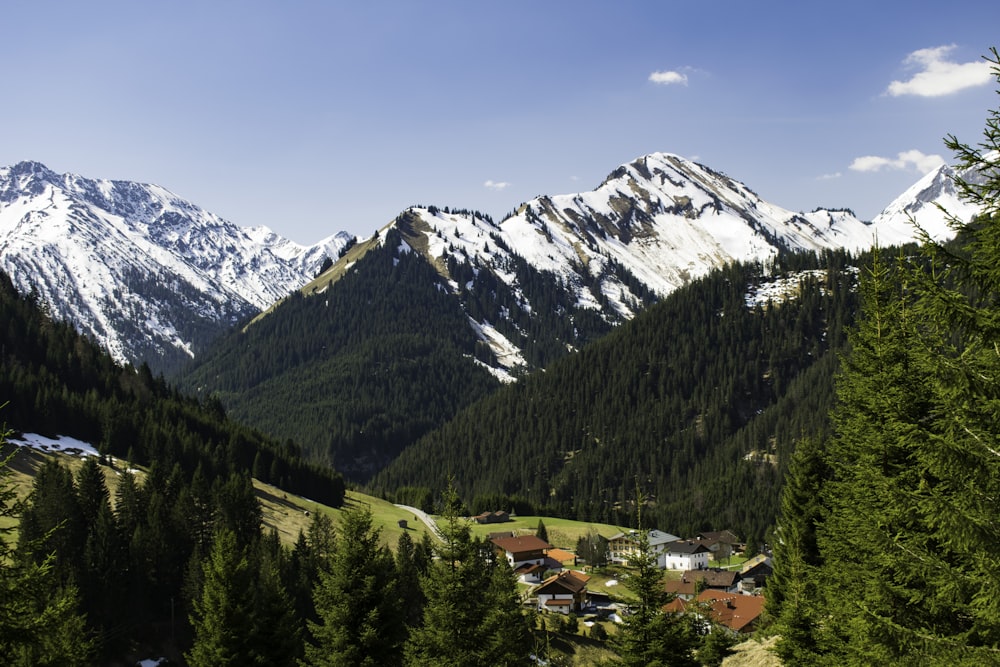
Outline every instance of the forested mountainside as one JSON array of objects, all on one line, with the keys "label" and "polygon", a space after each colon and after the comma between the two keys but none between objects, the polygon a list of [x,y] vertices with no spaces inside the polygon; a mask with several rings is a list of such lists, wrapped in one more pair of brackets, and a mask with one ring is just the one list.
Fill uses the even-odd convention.
[{"label": "forested mountainside", "polygon": [[[406,450],[371,483],[375,490],[413,502],[433,496],[450,476],[467,502],[500,506],[527,505],[550,514],[625,525],[634,523],[637,488],[649,503],[643,515],[650,525],[681,535],[701,530],[731,528],[752,540],[762,540],[776,515],[781,477],[795,442],[808,435],[826,433],[837,357],[844,345],[844,328],[854,317],[857,261],[845,252],[826,252],[820,259],[813,255],[782,255],[773,268],[749,262],[718,270],[676,292],[599,341],[468,408]],[[784,279],[786,287],[768,292]]]},{"label": "forested mountainside", "polygon": [[342,477],[327,467],[306,461],[295,443],[277,441],[227,418],[218,401],[191,399],[169,387],[162,378],[154,378],[148,367],[119,366],[106,352],[77,332],[71,324],[52,320],[33,298],[19,295],[9,277],[0,273],[0,400],[7,404],[0,413],[0,422],[17,431],[69,436],[95,444],[102,453],[143,465],[157,464],[167,471],[176,465],[188,476],[200,467],[208,480],[249,473],[287,489],[338,506],[345,492]]},{"label": "forested mountainside", "polygon": [[458,302],[438,287],[442,278],[420,255],[399,251],[400,237],[394,232],[384,245],[361,259],[357,268],[316,296],[292,295],[266,316],[220,340],[181,380],[182,387],[220,400],[234,418],[282,438],[294,438],[312,457],[332,463],[349,476],[363,479],[395,457],[406,446],[432,428],[443,423],[463,407],[494,390],[500,383],[483,365],[473,362],[479,342]]},{"label": "forested mountainside", "polygon": [[595,309],[580,307],[572,291],[554,274],[540,272],[514,255],[505,266],[517,276],[517,291],[487,270],[477,270],[466,256],[455,252],[444,258],[450,280],[421,253],[411,250],[419,235],[413,214],[405,213],[379,242],[356,259],[350,250],[345,258],[352,266],[336,279],[313,281],[306,296],[298,292],[243,329],[219,340],[177,380],[186,390],[218,398],[233,417],[281,438],[292,438],[317,459],[328,462],[353,479],[367,480],[419,437],[446,422],[462,408],[496,390],[508,369],[498,367],[497,352],[474,322],[495,322],[500,335],[517,345],[532,366],[548,363],[607,333],[613,327]]}]

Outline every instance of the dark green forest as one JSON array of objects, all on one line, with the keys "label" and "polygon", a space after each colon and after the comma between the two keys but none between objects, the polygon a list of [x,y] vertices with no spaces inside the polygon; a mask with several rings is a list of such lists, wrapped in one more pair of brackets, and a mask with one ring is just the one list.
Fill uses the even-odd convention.
[{"label": "dark green forest", "polygon": [[0,274],[0,399],[7,404],[1,416],[4,422],[18,431],[70,436],[92,443],[104,454],[147,466],[155,461],[168,470],[176,464],[190,476],[199,465],[209,479],[253,471],[259,478],[336,507],[344,495],[343,479],[328,467],[305,461],[298,446],[290,441],[277,441],[230,419],[216,399],[201,401],[188,397],[168,385],[162,377],[154,378],[148,366],[121,367],[97,346],[77,333],[71,325],[53,320],[32,297],[19,296],[8,276]]},{"label": "dark green forest", "polygon": [[[776,515],[781,478],[795,441],[804,434],[824,434],[828,428],[826,415],[832,403],[832,379],[856,305],[856,260],[844,252],[830,252],[819,258],[812,255],[784,255],[768,268],[758,264],[733,265],[685,286],[596,343],[484,399],[410,447],[371,483],[376,492],[431,497],[447,473],[468,503],[478,506],[477,495],[555,515],[627,525],[634,523],[636,484],[647,496],[649,520],[661,529],[690,535],[700,530],[730,528],[760,544]],[[748,307],[747,294],[761,282],[792,275],[795,294],[786,299]]]},{"label": "dark green forest", "polygon": [[362,480],[383,466],[419,436],[447,420],[461,408],[496,389],[498,382],[486,369],[470,362],[478,342],[461,307],[440,285],[442,277],[416,253],[399,252],[400,236],[394,232],[382,247],[366,254],[355,269],[317,295],[305,296],[295,292],[265,317],[223,339],[178,381],[182,388],[223,402],[232,417],[275,436],[299,441],[312,459],[333,466],[353,478]]},{"label": "dark green forest", "polygon": [[[420,240],[415,213],[405,212],[382,244],[371,250],[339,279],[318,287],[308,297],[296,292],[265,316],[223,338],[174,380],[189,392],[218,399],[233,417],[282,439],[289,438],[301,444],[311,459],[334,466],[353,481],[364,482],[420,437],[445,423],[461,410],[496,390],[501,384],[485,367],[497,365],[489,346],[476,338],[468,320],[489,321],[524,350],[530,368],[539,368],[606,334],[614,326],[598,312],[578,306],[572,290],[553,275],[540,272],[515,255],[507,266],[490,269],[474,266],[470,258],[453,252],[442,261],[451,280],[460,287],[455,295],[443,276],[419,253],[400,249],[404,242]],[[513,273],[531,309],[494,273],[497,268]],[[613,264],[607,269],[632,282],[624,268]],[[601,276],[594,277],[596,294]]]}]

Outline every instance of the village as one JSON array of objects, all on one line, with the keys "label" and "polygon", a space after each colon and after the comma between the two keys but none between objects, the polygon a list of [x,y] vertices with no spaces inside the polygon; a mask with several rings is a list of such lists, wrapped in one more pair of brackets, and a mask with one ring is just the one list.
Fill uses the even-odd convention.
[{"label": "village", "polygon": [[[655,556],[657,567],[664,570],[664,589],[672,598],[663,610],[669,613],[694,613],[737,636],[748,636],[756,631],[763,612],[765,583],[772,571],[771,560],[767,553],[743,558],[745,546],[732,531],[703,532],[687,539],[655,529],[646,534],[650,552]],[[626,579],[633,560],[639,552],[641,535],[635,530],[622,531],[601,540],[601,563],[589,563],[577,553],[555,546],[538,534],[520,530],[488,533],[488,539],[513,570],[524,592],[526,603],[541,613],[578,617],[589,627],[597,620],[621,621],[629,606],[607,590],[621,584],[619,580],[601,577],[600,573],[611,571]],[[470,518],[477,524],[503,524],[511,519],[505,511],[484,513]],[[603,586],[592,586],[598,578],[603,581]]]}]

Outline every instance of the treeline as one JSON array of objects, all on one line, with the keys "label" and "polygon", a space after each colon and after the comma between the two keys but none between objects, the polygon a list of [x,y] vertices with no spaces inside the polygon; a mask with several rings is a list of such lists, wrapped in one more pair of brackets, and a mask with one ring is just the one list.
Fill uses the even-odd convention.
[{"label": "treeline", "polygon": [[[392,497],[396,492],[418,500],[433,496],[444,466],[469,506],[483,507],[480,497],[532,505],[537,512],[622,525],[634,522],[636,485],[647,495],[644,516],[664,530],[691,534],[700,530],[730,528],[760,545],[776,516],[781,478],[795,441],[804,433],[826,433],[837,357],[856,307],[855,259],[843,251],[782,256],[771,266],[738,263],[682,288],[599,341],[467,409],[443,427],[426,435],[372,481],[372,489]],[[800,276],[791,297],[748,306],[747,293],[763,282],[789,276]]]},{"label": "treeline", "polygon": [[[1000,492],[1000,411],[1000,145],[1000,111],[993,111],[987,123],[984,142],[974,149],[950,137],[946,143],[969,180],[956,179],[957,190],[983,214],[972,222],[950,219],[956,240],[945,245],[925,235],[919,253],[896,256],[890,253],[877,255],[862,272],[862,310],[836,388],[835,428],[828,438],[805,438],[797,447],[782,499],[782,511],[775,538],[775,573],[768,587],[767,610],[780,637],[776,650],[788,665],[1000,665],[1000,581],[997,577],[996,548],[1000,536],[996,505]],[[1000,56],[994,48],[989,59],[1000,84]]]},{"label": "treeline", "polygon": [[318,511],[292,547],[281,545],[276,532],[262,532],[261,512],[248,477],[236,475],[209,483],[199,467],[192,476],[153,465],[142,484],[129,470],[120,470],[114,490],[106,488],[104,468],[91,456],[75,475],[53,458],[41,466],[26,503],[17,502],[8,478],[9,457],[0,461],[0,517],[21,516],[16,548],[0,538],[0,651],[10,666],[116,664],[152,655],[167,655],[175,663],[209,667],[222,664],[279,666],[344,664],[357,665],[529,664],[529,654],[545,655],[545,646],[534,640],[535,616],[524,613],[512,570],[487,541],[472,537],[467,522],[446,507],[440,543],[432,544],[427,532],[418,543],[403,533],[393,553],[383,543],[369,511],[358,506],[344,511],[336,530],[327,514]]},{"label": "treeline", "polygon": [[299,448],[292,441],[278,442],[227,418],[220,402],[210,399],[203,402],[186,396],[153,375],[147,365],[137,368],[118,366],[105,351],[77,333],[71,325],[53,320],[33,297],[19,295],[7,275],[0,273],[0,384],[0,401],[8,403],[1,416],[10,427],[26,432],[37,432],[51,436],[68,435],[94,444],[102,454],[144,465],[155,463],[169,470],[175,463],[189,475],[200,465],[208,479],[252,471],[264,481],[337,507],[345,496],[343,478],[329,467],[305,461]]},{"label": "treeline", "polygon": [[234,418],[281,438],[294,439],[313,460],[329,463],[353,479],[366,479],[423,434],[444,422],[460,409],[494,390],[499,384],[485,368],[472,362],[478,341],[459,303],[451,296],[436,270],[416,253],[399,250],[403,239],[393,230],[382,246],[367,253],[350,272],[318,293],[306,297],[296,292],[255,323],[222,339],[177,380],[183,388],[218,398]]}]

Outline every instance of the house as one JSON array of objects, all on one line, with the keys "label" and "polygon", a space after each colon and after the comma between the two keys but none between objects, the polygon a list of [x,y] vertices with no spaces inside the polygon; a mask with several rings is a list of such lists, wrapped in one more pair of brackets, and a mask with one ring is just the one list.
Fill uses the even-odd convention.
[{"label": "house", "polygon": [[708,568],[710,551],[703,543],[693,540],[676,540],[666,545],[663,554],[663,569],[691,570]]},{"label": "house", "polygon": [[689,570],[684,572],[679,579],[667,580],[664,585],[666,591],[686,600],[694,599],[701,590],[710,589],[734,593],[739,592],[739,586],[741,579],[740,573],[714,568],[698,570]]},{"label": "house", "polygon": [[512,569],[517,570],[521,565],[528,564],[546,565],[546,552],[553,548],[552,545],[534,535],[516,536],[494,538],[490,540],[495,547],[507,560]]},{"label": "house", "polygon": [[728,558],[735,552],[742,551],[743,545],[738,536],[730,530],[725,530],[721,531],[708,531],[702,532],[696,535],[696,539],[704,541],[713,553],[716,560]]},{"label": "house", "polygon": [[496,511],[492,512],[487,512],[471,517],[477,524],[481,524],[504,523],[510,521],[509,513],[505,511]]},{"label": "house", "polygon": [[767,578],[770,577],[773,571],[771,560],[768,556],[762,554],[752,558],[744,563],[740,573],[741,577],[739,592],[750,595],[757,594],[761,588],[765,586]]},{"label": "house", "polygon": [[715,623],[722,625],[736,633],[745,634],[754,632],[762,614],[765,600],[763,596],[750,596],[707,589],[697,596],[695,601],[708,611],[709,618]]},{"label": "house", "polygon": [[[617,533],[608,539],[608,558],[610,563],[629,566],[629,561],[638,553],[640,536],[638,531],[630,530],[631,531]],[[647,532],[650,549],[657,557],[657,564],[661,569],[665,568],[664,554],[668,544],[681,539],[677,536],[654,529]]]},{"label": "house", "polygon": [[549,570],[546,564],[542,564],[527,562],[514,569],[515,576],[523,583],[530,584],[536,584],[541,582],[545,572]]},{"label": "house", "polygon": [[560,567],[567,565],[576,566],[577,562],[576,554],[569,551],[558,548],[552,548],[547,551],[546,556],[552,561],[559,563]]},{"label": "house", "polygon": [[567,614],[581,611],[586,604],[587,593],[586,584],[590,577],[582,573],[570,570],[565,570],[548,578],[534,590],[538,600],[538,609]]}]

